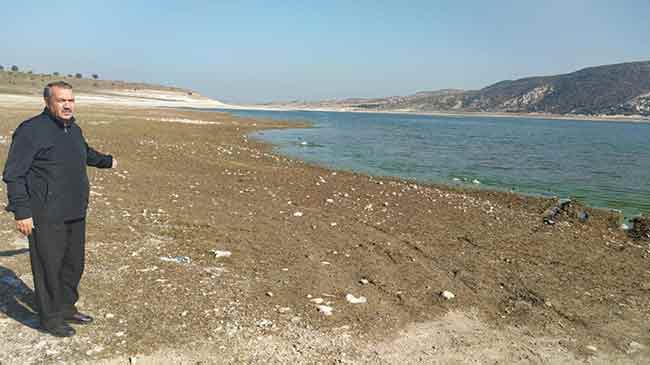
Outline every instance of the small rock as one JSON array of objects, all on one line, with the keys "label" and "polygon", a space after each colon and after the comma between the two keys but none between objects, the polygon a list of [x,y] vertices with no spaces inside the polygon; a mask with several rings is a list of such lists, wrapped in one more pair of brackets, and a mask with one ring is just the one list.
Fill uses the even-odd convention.
[{"label": "small rock", "polygon": [[324,299],[319,297],[320,298],[314,298],[310,300],[312,302],[316,304],[320,304],[324,302]]},{"label": "small rock", "polygon": [[363,296],[355,297],[355,296],[351,294],[347,294],[346,297],[345,297],[348,302],[352,304],[363,304],[367,302],[367,298]]},{"label": "small rock", "polygon": [[325,200],[327,201],[325,202],[330,203],[334,203],[334,200],[330,198],[329,198]]},{"label": "small rock", "polygon": [[129,364],[131,365],[135,365],[137,363],[137,359],[134,355],[133,357],[129,357]]},{"label": "small rock", "polygon": [[266,292],[266,296],[271,297],[272,297],[275,295],[271,292]]},{"label": "small rock", "polygon": [[49,356],[53,356],[59,354],[59,351],[51,349],[47,349],[45,353]]},{"label": "small rock", "polygon": [[367,279],[363,278],[364,279],[360,279],[359,283],[363,285],[366,285],[370,282]]},{"label": "small rock", "polygon": [[455,298],[455,296],[452,292],[448,291],[444,291],[440,293],[440,296],[444,298],[446,300],[450,300]]},{"label": "small rock", "polygon": [[303,215],[303,213],[299,211],[295,212],[293,214],[294,217],[302,217]]},{"label": "small rock", "polygon": [[333,227],[337,226],[337,223],[336,222],[332,222],[331,221],[330,226]]},{"label": "small rock", "polygon": [[111,313],[107,313],[105,316],[106,319],[111,319],[115,317],[115,315]]},{"label": "small rock", "polygon": [[596,352],[598,351],[597,347],[592,345],[588,345],[587,347],[586,345],[586,349],[592,352]]},{"label": "small rock", "polygon": [[475,179],[471,182],[474,184],[481,184],[481,182],[477,179]]},{"label": "small rock", "polygon": [[125,333],[124,331],[120,331],[114,334],[116,335],[114,336],[118,337],[122,337],[126,334]]},{"label": "small rock", "polygon": [[320,313],[326,316],[329,316],[333,314],[333,308],[329,306],[325,305],[319,305],[317,306],[319,313]]}]

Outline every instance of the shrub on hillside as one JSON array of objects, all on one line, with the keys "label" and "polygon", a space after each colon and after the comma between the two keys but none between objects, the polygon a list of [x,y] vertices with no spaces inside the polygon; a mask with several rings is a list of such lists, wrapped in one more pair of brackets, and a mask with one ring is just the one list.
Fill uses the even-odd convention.
[{"label": "shrub on hillside", "polygon": [[12,65],[11,70],[11,71],[18,72],[19,70],[18,66],[14,65]]},{"label": "shrub on hillside", "polygon": [[92,74],[92,78],[96,80],[100,77],[99,76],[98,74]]},{"label": "shrub on hillside", "polygon": [[76,72],[75,77],[79,79],[83,78],[83,75],[81,73],[77,73]]}]

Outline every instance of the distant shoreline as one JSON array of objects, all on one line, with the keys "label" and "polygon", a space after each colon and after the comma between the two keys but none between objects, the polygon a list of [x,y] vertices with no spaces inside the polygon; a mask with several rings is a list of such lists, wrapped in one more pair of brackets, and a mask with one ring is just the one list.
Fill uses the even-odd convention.
[{"label": "distant shoreline", "polygon": [[286,105],[271,106],[261,105],[234,105],[230,104],[226,107],[220,108],[226,110],[250,110],[273,111],[303,111],[326,112],[339,112],[356,113],[379,114],[395,114],[412,115],[435,116],[460,117],[490,117],[544,119],[557,120],[590,121],[642,123],[650,123],[650,117],[636,116],[626,116],[622,115],[614,116],[590,116],[534,113],[508,113],[486,112],[422,112],[410,110],[362,110],[354,108],[335,107],[294,107]]}]

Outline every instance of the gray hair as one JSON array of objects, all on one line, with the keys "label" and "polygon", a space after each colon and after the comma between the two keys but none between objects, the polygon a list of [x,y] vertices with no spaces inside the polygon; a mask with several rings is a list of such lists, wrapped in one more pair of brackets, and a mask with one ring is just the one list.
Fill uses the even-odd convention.
[{"label": "gray hair", "polygon": [[43,91],[43,96],[46,100],[47,99],[52,95],[51,89],[55,87],[58,88],[67,89],[71,90],[72,89],[72,85],[64,81],[55,81],[57,82],[52,82],[47,84]]}]

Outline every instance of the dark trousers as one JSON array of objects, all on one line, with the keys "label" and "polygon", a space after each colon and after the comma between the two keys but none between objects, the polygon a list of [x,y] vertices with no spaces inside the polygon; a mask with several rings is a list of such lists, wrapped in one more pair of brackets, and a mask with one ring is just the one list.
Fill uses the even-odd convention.
[{"label": "dark trousers", "polygon": [[35,301],[38,309],[42,327],[51,327],[62,323],[64,315],[76,313],[75,304],[79,298],[78,287],[84,269],[85,243],[85,219],[81,219],[58,224],[39,223],[29,237],[30,256],[34,283]]}]

